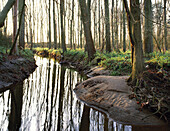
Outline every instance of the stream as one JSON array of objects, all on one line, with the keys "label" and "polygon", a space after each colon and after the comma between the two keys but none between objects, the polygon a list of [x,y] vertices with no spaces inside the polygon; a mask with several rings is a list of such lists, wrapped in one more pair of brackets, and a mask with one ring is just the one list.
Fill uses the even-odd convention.
[{"label": "stream", "polygon": [[64,66],[62,66],[52,59],[42,58],[35,55],[36,63],[38,66],[35,71],[31,74],[29,78],[25,80],[11,89],[4,92],[0,94],[0,131],[12,130],[41,131],[45,130],[58,131],[77,131],[81,130],[84,131],[88,130],[93,131],[113,131],[131,131],[134,127],[130,125],[126,125],[120,124],[108,118],[106,114],[86,105],[82,102],[77,99],[75,94],[73,90],[78,82],[82,82],[85,78],[77,72]]}]

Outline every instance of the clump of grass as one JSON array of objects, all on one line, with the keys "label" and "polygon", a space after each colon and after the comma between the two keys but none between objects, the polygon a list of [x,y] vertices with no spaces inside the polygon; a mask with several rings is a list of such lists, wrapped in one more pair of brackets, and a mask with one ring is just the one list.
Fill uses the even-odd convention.
[{"label": "clump of grass", "polygon": [[144,62],[148,63],[157,64],[160,68],[164,68],[165,63],[167,66],[170,66],[170,51],[166,51],[165,53],[156,52],[150,53],[146,59],[146,61]]}]

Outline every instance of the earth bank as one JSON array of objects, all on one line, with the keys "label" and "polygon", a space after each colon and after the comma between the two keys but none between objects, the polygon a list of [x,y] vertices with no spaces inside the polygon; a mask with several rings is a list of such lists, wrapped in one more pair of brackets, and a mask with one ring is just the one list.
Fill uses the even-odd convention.
[{"label": "earth bank", "polygon": [[[46,50],[42,51],[39,51],[36,53],[40,56],[50,57],[56,59],[62,64],[68,65],[72,68],[74,68],[78,71],[82,72],[89,77],[94,77],[90,82],[87,80],[77,86],[75,90],[78,98],[88,104],[93,106],[98,107],[109,113],[109,116],[115,120],[125,123],[145,124],[154,125],[161,125],[166,123],[158,118],[162,118],[169,123],[170,109],[169,104],[170,106],[170,89],[169,91],[170,80],[169,78],[170,74],[169,69],[170,69],[168,64],[166,64],[165,70],[163,69],[158,70],[156,64],[152,63],[147,63],[146,69],[143,74],[137,86],[128,86],[124,79],[128,76],[118,77],[119,76],[113,77],[109,76],[111,71],[104,68],[96,66],[97,65],[90,66],[81,59],[77,59],[79,54],[62,56],[61,54],[57,52],[51,53]],[[123,82],[124,84],[125,90],[130,90],[127,92],[123,92],[119,89]],[[108,81],[115,81],[111,85]],[[120,104],[113,105],[114,101]],[[93,76],[101,76],[101,78],[95,77]],[[83,87],[85,83],[86,87]],[[127,108],[121,105],[127,106]],[[135,119],[137,114],[137,120]],[[122,93],[124,94],[122,98]],[[111,94],[106,93],[110,92]],[[126,93],[126,99],[125,95]],[[161,99],[161,101],[158,100]]]},{"label": "earth bank", "polygon": [[24,79],[28,78],[31,73],[35,70],[37,66],[36,67],[35,60],[33,58],[29,59],[24,58],[20,56],[5,56],[6,58],[5,60],[0,62],[0,93],[3,92],[8,89],[13,87],[16,84],[23,81]]}]

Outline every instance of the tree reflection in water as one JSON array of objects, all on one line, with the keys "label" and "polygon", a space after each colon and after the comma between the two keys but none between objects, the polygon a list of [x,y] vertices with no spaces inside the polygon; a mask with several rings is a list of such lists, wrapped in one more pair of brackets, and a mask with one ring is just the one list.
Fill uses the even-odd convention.
[{"label": "tree reflection in water", "polygon": [[7,91],[0,94],[0,124],[1,130],[7,130],[8,128],[11,130],[18,130],[20,127],[20,130],[35,130],[33,131],[50,130],[54,131],[61,130],[72,130],[76,131],[81,130],[99,131],[106,130],[113,130],[120,131],[127,130],[125,131],[131,130],[131,126],[122,125],[115,122],[107,118],[107,116],[101,112],[98,111],[85,105],[77,99],[75,93],[74,95],[73,89],[77,83],[83,81],[84,78],[79,74],[77,72],[60,65],[55,61],[44,58],[36,57],[38,67],[33,74],[31,74],[29,78],[24,81],[23,84],[18,84],[15,88],[10,90],[12,91]]}]

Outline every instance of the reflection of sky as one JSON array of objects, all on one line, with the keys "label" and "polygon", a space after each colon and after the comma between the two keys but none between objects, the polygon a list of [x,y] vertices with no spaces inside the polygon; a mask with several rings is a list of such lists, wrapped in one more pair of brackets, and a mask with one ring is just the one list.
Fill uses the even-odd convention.
[{"label": "reflection of sky", "polygon": [[[20,130],[32,130],[37,131],[45,129],[57,130],[58,118],[58,114],[60,114],[60,122],[62,130],[79,130],[81,124],[82,116],[84,109],[84,104],[78,101],[75,94],[71,91],[75,87],[76,83],[83,80],[80,76],[76,71],[71,71],[71,73],[69,69],[66,69],[65,74],[64,86],[63,101],[59,101],[60,92],[61,88],[60,85],[61,79],[60,81],[61,73],[61,66],[53,61],[45,58],[36,57],[38,67],[35,71],[29,78],[24,81],[23,92],[23,100],[21,120],[22,120]],[[109,129],[121,130],[123,126],[125,129],[130,130],[131,128],[117,123],[112,121],[106,117],[106,115],[91,108],[89,109],[90,113],[89,117],[90,123],[89,129],[92,131],[103,130],[107,127]],[[0,126],[2,130],[8,130],[8,115],[10,112],[10,104],[9,91],[0,94]],[[51,80],[55,78],[54,90],[52,92],[52,85],[54,81]],[[59,104],[63,103],[62,108],[60,113],[59,111]],[[49,89],[47,88],[49,79]],[[56,70],[56,74],[54,74],[54,70]],[[51,121],[51,126],[49,125]],[[53,67],[56,65],[56,68]],[[71,89],[70,87],[71,84]],[[53,98],[52,96],[53,93]]]}]

